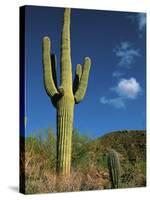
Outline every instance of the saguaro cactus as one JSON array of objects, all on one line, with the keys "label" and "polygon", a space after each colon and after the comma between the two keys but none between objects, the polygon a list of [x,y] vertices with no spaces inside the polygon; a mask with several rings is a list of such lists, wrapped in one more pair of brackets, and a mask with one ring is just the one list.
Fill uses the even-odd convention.
[{"label": "saguaro cactus", "polygon": [[83,67],[78,64],[76,68],[76,73],[74,82],[72,85],[72,65],[71,61],[70,38],[70,17],[71,9],[67,7],[64,12],[64,17],[62,33],[61,38],[61,56],[60,63],[61,67],[60,80],[60,85],[58,88],[56,81],[56,56],[51,54],[50,50],[51,48],[51,44],[50,40],[47,36],[43,38],[43,56],[44,76],[44,80],[45,88],[47,93],[50,97],[53,104],[57,110],[57,173],[66,176],[70,176],[71,162],[71,155],[72,137],[73,123],[74,105],[79,103],[83,98],[85,94],[87,86],[91,62],[90,58],[86,57],[84,61]]},{"label": "saguaro cactus", "polygon": [[111,181],[112,187],[113,188],[119,188],[120,178],[120,163],[117,152],[116,151],[112,149],[108,154],[108,167]]}]

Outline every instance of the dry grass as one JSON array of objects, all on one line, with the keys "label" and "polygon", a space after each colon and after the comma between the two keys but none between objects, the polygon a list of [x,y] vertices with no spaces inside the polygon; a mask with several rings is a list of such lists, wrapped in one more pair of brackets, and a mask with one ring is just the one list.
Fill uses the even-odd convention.
[{"label": "dry grass", "polygon": [[[25,153],[25,163],[22,163],[22,166],[25,166],[25,193],[27,194],[42,193],[59,192],[80,191],[95,190],[109,188],[110,185],[109,180],[109,176],[108,172],[101,169],[101,170],[93,167],[89,169],[79,169],[75,171],[73,169],[71,175],[69,178],[61,177],[57,177],[57,181],[55,172],[48,168],[48,159],[45,158],[44,155],[40,154],[35,154],[33,149],[31,147],[30,150]],[[23,167],[20,169],[24,169]]]}]

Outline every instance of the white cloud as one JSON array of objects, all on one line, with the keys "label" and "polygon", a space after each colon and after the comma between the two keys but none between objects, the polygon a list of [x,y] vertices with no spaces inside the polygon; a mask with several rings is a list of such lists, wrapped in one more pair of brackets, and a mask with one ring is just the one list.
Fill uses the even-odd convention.
[{"label": "white cloud", "polygon": [[123,76],[123,73],[119,71],[114,71],[112,74],[113,77],[118,77],[116,78]]},{"label": "white cloud", "polygon": [[125,108],[125,103],[122,98],[116,97],[118,98],[113,98],[107,99],[107,98],[103,96],[103,97],[100,98],[100,103],[104,104],[108,104],[114,106],[116,108]]},{"label": "white cloud", "polygon": [[139,49],[137,49],[133,48],[131,44],[129,42],[125,41],[126,42],[121,42],[120,45],[113,49],[113,51],[118,58],[119,58],[118,65],[119,66],[127,68],[131,68],[131,66],[135,61],[136,57],[139,57],[140,56]]},{"label": "white cloud", "polygon": [[140,33],[144,31],[145,31],[146,25],[146,14],[144,13],[140,13],[136,14],[132,14],[127,16],[127,18],[131,20],[133,22],[131,23],[136,23],[137,27],[137,29]]},{"label": "white cloud", "polygon": [[117,87],[114,88],[114,89],[120,97],[128,98],[129,99],[136,99],[139,94],[140,94],[141,90],[140,84],[136,81],[136,79],[132,77],[133,78],[127,79],[121,79],[118,83]]},{"label": "white cloud", "polygon": [[133,100],[137,99],[137,98],[140,94],[142,90],[140,85],[134,77],[129,78],[131,79],[123,79],[119,80],[119,81],[116,87],[110,88],[111,90],[117,94],[117,96],[113,98],[108,98],[104,96],[103,95],[100,99],[100,103],[110,105],[116,108],[126,108],[126,102],[129,100]]},{"label": "white cloud", "polygon": [[140,13],[138,14],[137,15],[138,28],[141,32],[142,31],[145,29],[146,25],[146,14],[144,13]]}]

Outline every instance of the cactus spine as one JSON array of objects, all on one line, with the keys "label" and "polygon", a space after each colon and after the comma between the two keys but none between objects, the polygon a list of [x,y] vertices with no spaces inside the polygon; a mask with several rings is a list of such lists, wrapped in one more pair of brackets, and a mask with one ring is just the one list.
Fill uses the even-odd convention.
[{"label": "cactus spine", "polygon": [[119,188],[120,178],[120,162],[118,156],[118,154],[115,150],[111,150],[108,154],[108,167],[111,181],[112,187],[113,188]]},{"label": "cactus spine", "polygon": [[44,77],[44,83],[47,94],[50,96],[51,100],[57,111],[57,172],[59,175],[68,176],[70,175],[71,165],[71,157],[72,135],[73,125],[74,105],[80,102],[83,98],[85,94],[87,86],[89,73],[91,64],[90,58],[86,57],[84,61],[83,69],[81,65],[77,65],[76,69],[76,73],[74,82],[72,87],[72,65],[71,61],[70,38],[70,19],[71,9],[67,7],[64,12],[64,17],[62,33],[61,38],[61,54],[60,65],[61,69],[60,78],[60,85],[58,88],[56,81],[56,56],[50,54],[51,46],[51,42],[48,36],[43,38],[43,55]]}]

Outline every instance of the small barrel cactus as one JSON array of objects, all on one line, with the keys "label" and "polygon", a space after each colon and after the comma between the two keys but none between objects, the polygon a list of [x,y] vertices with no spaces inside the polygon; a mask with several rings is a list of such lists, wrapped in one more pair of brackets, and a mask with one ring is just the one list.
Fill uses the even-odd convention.
[{"label": "small barrel cactus", "polygon": [[118,155],[118,153],[114,150],[113,149],[109,151],[108,156],[108,166],[110,177],[111,182],[112,186],[112,188],[119,188],[120,180],[120,163]]}]

